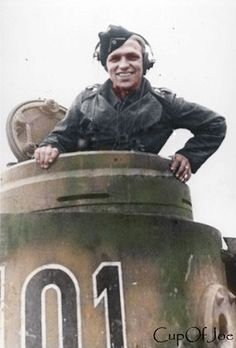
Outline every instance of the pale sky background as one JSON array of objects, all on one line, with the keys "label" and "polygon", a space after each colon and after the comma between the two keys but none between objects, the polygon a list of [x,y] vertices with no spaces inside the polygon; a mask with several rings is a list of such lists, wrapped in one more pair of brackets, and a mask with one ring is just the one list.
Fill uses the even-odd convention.
[{"label": "pale sky background", "polygon": [[[197,102],[210,108],[225,116],[228,124],[227,136],[221,147],[189,181],[193,204],[194,220],[211,225],[220,230],[223,236],[236,236],[236,188],[234,176],[236,172],[236,117],[235,94],[236,72],[236,0],[133,0],[127,1],[95,0],[0,0],[0,57],[1,61],[0,81],[1,149],[1,169],[5,168],[6,163],[15,160],[6,140],[5,125],[8,114],[17,104],[33,99],[42,98],[53,98],[60,104],[68,108],[75,97],[84,87],[97,82],[103,82],[107,77],[101,65],[92,59],[93,50],[98,40],[97,33],[105,30],[109,24],[121,25],[144,36],[151,44],[157,61],[156,65],[147,75],[153,86],[169,88],[187,100]],[[178,131],[169,141],[159,155],[166,156],[171,155],[183,145],[189,134],[185,131]]]}]

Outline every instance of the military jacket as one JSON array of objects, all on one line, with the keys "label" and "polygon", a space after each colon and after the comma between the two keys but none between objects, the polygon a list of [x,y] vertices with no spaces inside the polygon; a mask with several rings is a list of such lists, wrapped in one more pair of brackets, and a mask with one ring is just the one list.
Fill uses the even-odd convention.
[{"label": "military jacket", "polygon": [[122,101],[117,98],[112,90],[112,84],[109,79],[102,85],[96,85],[89,87],[79,94],[68,111],[64,119],[58,123],[56,127],[39,146],[50,144],[58,148],[60,152],[99,150],[129,150],[146,152],[158,154],[165,143],[175,129],[182,128],[190,130],[193,135],[186,143],[184,147],[176,152],[185,156],[190,162],[193,173],[214,153],[224,139],[226,128],[224,117],[198,104],[185,101],[183,98],[177,98],[175,94],[166,89],[153,88],[144,77],[141,87]]}]

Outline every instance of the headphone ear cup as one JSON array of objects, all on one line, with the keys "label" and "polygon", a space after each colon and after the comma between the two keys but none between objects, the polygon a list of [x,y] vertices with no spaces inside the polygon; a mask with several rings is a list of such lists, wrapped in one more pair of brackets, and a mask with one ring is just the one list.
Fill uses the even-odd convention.
[{"label": "headphone ear cup", "polygon": [[148,70],[153,67],[153,66],[155,62],[154,58],[152,61],[151,59],[150,61],[149,56],[148,52],[145,52],[143,56],[143,74],[145,75],[147,71]]},{"label": "headphone ear cup", "polygon": [[149,68],[149,61],[148,54],[146,51],[143,56],[143,74],[145,75],[147,71]]},{"label": "headphone ear cup", "polygon": [[94,50],[93,57],[94,58],[98,60],[96,61],[101,61],[100,50],[100,43],[99,41]]}]

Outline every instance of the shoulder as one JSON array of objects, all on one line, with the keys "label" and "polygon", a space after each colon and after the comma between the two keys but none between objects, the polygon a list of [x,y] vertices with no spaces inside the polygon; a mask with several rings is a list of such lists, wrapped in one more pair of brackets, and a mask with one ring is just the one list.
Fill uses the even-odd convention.
[{"label": "shoulder", "polygon": [[172,90],[165,87],[152,87],[152,92],[153,94],[167,111],[171,114],[173,115],[180,114],[183,110],[188,111],[192,108],[193,104],[185,101],[184,98],[177,96],[175,92],[172,91]]},{"label": "shoulder", "polygon": [[83,103],[84,101],[88,100],[97,94],[101,85],[99,84],[96,84],[88,86],[79,93],[75,98],[72,103],[71,108],[72,109],[79,109]]},{"label": "shoulder", "polygon": [[100,84],[93,84],[88,86],[80,93],[81,99],[82,102],[86,100],[87,99],[91,98],[97,94],[101,86]]},{"label": "shoulder", "polygon": [[165,87],[152,87],[152,92],[154,95],[155,96],[160,99],[167,102],[171,102],[175,100],[176,96],[176,95],[172,90]]},{"label": "shoulder", "polygon": [[92,97],[97,94],[101,86],[100,84],[93,84],[95,85],[90,85],[83,89],[76,97],[74,101],[75,104],[79,104],[87,99]]}]

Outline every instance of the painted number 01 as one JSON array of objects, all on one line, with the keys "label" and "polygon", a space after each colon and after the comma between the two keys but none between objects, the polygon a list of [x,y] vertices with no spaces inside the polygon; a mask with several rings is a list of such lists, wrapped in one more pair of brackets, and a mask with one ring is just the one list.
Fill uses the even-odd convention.
[{"label": "painted number 01", "polygon": [[[21,300],[21,348],[47,348],[47,332],[45,312],[46,308],[45,306],[46,292],[51,289],[55,291],[57,299],[58,327],[58,344],[59,348],[82,348],[81,325],[80,290],[78,282],[76,278],[72,272],[64,266],[56,264],[49,264],[38,268],[28,275],[22,287]],[[102,262],[92,275],[94,302],[94,306],[104,306],[104,311],[106,331],[106,348],[127,348],[125,317],[121,262]],[[4,348],[3,332],[0,331],[2,344],[1,348]],[[1,290],[1,299],[5,296]],[[0,318],[3,325],[4,318]]]}]

